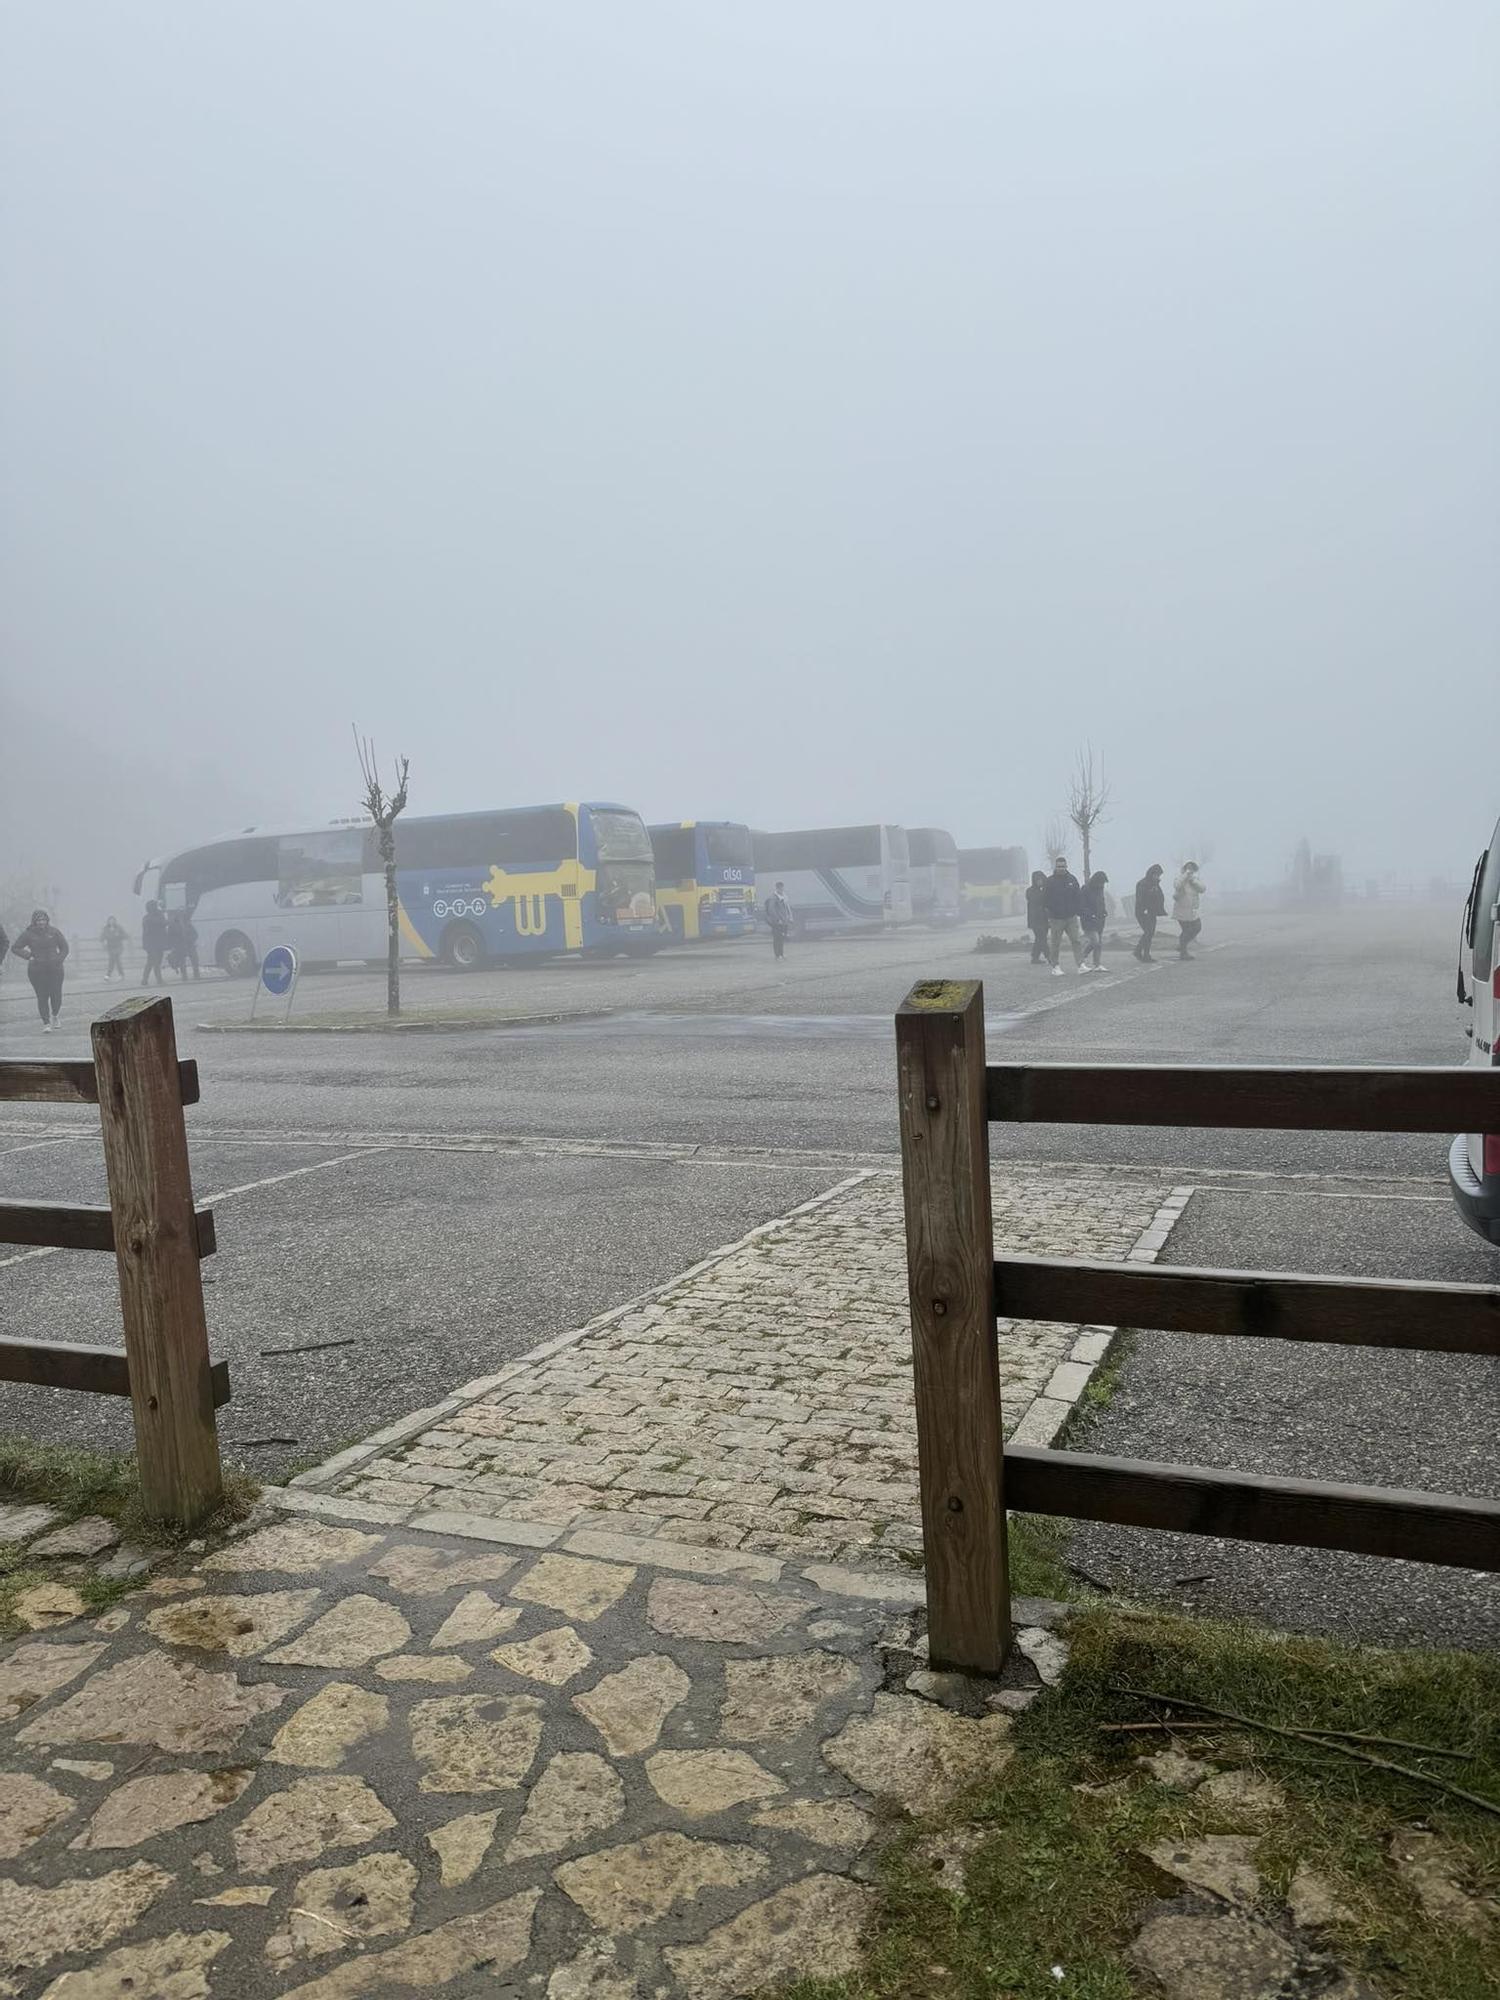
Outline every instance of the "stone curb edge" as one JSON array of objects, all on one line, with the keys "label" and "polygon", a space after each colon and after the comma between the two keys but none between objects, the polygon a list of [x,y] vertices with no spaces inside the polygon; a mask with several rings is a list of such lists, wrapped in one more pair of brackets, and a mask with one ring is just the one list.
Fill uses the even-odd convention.
[{"label": "stone curb edge", "polygon": [[434,1032],[439,1033],[482,1032],[556,1025],[577,1020],[607,1019],[616,1009],[596,1008],[527,1014],[487,1020],[457,1018],[451,1021],[402,1019],[358,1023],[326,1024],[314,1021],[286,1022],[198,1022],[193,1025],[196,1033],[225,1034],[374,1034]]}]

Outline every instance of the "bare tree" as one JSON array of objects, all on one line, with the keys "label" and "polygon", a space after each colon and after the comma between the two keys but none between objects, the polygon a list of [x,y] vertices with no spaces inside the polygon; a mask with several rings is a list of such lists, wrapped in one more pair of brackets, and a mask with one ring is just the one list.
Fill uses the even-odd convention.
[{"label": "bare tree", "polygon": [[395,760],[391,792],[381,784],[373,739],[360,737],[357,727],[352,725],[364,788],[362,806],[376,827],[385,880],[388,927],[387,971],[387,1012],[392,1018],[400,1013],[399,958],[399,917],[394,824],[408,801],[408,759],[402,755]]},{"label": "bare tree", "polygon": [[1069,785],[1068,817],[1082,838],[1083,880],[1087,880],[1092,870],[1092,848],[1095,829],[1107,818],[1112,789],[1100,770],[1096,773],[1094,752],[1090,743],[1077,753],[1075,771]]},{"label": "bare tree", "polygon": [[1064,852],[1066,841],[1064,822],[1061,814],[1050,814],[1043,828],[1043,843],[1045,851],[1045,858],[1049,872],[1055,857]]}]

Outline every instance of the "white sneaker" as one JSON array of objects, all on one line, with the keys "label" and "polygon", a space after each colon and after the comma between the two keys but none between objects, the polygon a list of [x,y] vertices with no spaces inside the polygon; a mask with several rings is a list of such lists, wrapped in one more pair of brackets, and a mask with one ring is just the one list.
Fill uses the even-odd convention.
[{"label": "white sneaker", "polygon": [[1051,969],[1052,976],[1060,977],[1065,976],[1063,968],[1059,965],[1054,965]]},{"label": "white sneaker", "polygon": [[50,1022],[44,1022],[43,1027],[43,1032],[50,1034],[53,1030],[53,1024]]}]

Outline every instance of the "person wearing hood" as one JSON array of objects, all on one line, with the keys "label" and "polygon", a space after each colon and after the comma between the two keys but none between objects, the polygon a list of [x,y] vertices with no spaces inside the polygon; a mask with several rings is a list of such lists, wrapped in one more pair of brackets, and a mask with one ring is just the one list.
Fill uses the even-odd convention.
[{"label": "person wearing hood", "polygon": [[29,923],[12,944],[12,954],[25,961],[45,1033],[52,1032],[60,1014],[64,980],[64,964],[70,949],[67,938],[53,925],[47,910],[38,908],[32,912]]},{"label": "person wearing hood", "polygon": [[127,931],[112,914],[107,920],[100,933],[100,940],[106,950],[107,956],[106,980],[118,977],[123,980],[125,976],[122,953],[127,939]]},{"label": "person wearing hood", "polygon": [[1101,971],[1102,943],[1108,912],[1106,892],[1108,877],[1104,871],[1094,871],[1080,890],[1080,917],[1084,938],[1084,957],[1080,972]]},{"label": "person wearing hood", "polygon": [[1047,916],[1045,895],[1047,878],[1043,871],[1034,869],[1026,894],[1026,921],[1033,938],[1031,957],[1032,964],[1041,964],[1047,959]]},{"label": "person wearing hood", "polygon": [[1183,868],[1174,885],[1173,914],[1179,925],[1179,958],[1185,960],[1193,957],[1189,947],[1201,933],[1202,922],[1198,915],[1200,898],[1206,891],[1206,886],[1198,875],[1196,861],[1190,860],[1183,863]]},{"label": "person wearing hood", "polygon": [[1072,949],[1077,969],[1082,972],[1084,964],[1084,950],[1079,921],[1082,891],[1077,879],[1068,868],[1066,857],[1060,854],[1055,857],[1053,874],[1044,882],[1044,899],[1048,923],[1049,955],[1053,976],[1063,976],[1060,958],[1062,940],[1066,937]]},{"label": "person wearing hood", "polygon": [[1151,949],[1158,921],[1166,912],[1162,880],[1164,870],[1162,864],[1152,864],[1134,888],[1134,914],[1142,934],[1132,954],[1142,964],[1156,964]]}]

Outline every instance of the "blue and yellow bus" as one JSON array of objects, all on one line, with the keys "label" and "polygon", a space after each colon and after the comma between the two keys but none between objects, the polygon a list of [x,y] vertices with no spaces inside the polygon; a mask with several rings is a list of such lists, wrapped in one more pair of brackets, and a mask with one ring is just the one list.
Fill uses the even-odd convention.
[{"label": "blue and yellow bus", "polygon": [[655,865],[657,910],[662,929],[677,941],[744,937],[756,929],[755,871],[749,827],[733,822],[683,821],[649,827]]},{"label": "blue and yellow bus", "polygon": [[[489,962],[558,953],[649,953],[659,946],[651,843],[639,814],[622,805],[592,802],[397,819],[395,830],[402,957],[472,969]],[[348,819],[285,832],[254,828],[147,865],[136,879],[136,892],[192,913],[201,953],[233,977],[250,973],[272,945],[291,945],[304,965],[352,960],[384,961],[387,933],[385,884],[374,829],[367,821]]]}]

